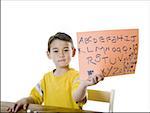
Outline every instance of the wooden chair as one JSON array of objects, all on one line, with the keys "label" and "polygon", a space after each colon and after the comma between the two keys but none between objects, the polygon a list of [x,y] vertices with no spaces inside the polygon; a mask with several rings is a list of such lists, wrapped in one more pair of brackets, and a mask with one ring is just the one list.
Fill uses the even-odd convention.
[{"label": "wooden chair", "polygon": [[113,112],[113,106],[114,98],[115,90],[107,91],[102,91],[89,89],[87,90],[88,92],[88,100],[96,101],[109,103],[109,112]]}]

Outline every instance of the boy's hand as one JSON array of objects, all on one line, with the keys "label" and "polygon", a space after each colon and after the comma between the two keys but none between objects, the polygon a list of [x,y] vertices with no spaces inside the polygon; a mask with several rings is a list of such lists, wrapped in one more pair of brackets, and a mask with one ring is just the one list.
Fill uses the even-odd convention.
[{"label": "boy's hand", "polygon": [[91,75],[93,76],[88,76],[90,77],[86,80],[80,80],[82,85],[87,86],[85,87],[97,84],[98,82],[104,80],[104,76],[100,75],[102,76]]},{"label": "boy's hand", "polygon": [[16,102],[13,106],[8,108],[7,110],[8,112],[12,112],[16,113],[17,112],[21,109],[24,108],[22,109],[26,110],[29,104],[28,99],[26,98],[24,98]]}]

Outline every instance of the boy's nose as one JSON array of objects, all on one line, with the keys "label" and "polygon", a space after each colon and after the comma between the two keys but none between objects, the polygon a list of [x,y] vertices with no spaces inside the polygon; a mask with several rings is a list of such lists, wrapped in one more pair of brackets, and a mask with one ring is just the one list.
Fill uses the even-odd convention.
[{"label": "boy's nose", "polygon": [[63,52],[59,52],[59,57],[64,57],[64,53]]}]

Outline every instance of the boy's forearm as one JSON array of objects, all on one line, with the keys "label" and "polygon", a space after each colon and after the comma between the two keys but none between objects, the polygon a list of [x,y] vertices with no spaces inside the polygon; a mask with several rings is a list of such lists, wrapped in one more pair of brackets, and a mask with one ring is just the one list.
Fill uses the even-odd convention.
[{"label": "boy's forearm", "polygon": [[81,83],[76,91],[75,91],[73,95],[73,99],[77,102],[79,102],[83,100],[85,98],[87,86],[86,86],[82,84]]},{"label": "boy's forearm", "polygon": [[26,98],[27,102],[31,104],[37,104],[33,101],[35,100],[30,96]]}]

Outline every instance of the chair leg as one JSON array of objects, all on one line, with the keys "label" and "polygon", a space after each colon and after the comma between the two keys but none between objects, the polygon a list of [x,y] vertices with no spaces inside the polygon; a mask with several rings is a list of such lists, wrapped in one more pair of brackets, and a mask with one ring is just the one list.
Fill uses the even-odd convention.
[{"label": "chair leg", "polygon": [[109,108],[109,112],[113,112],[113,106],[114,100],[115,90],[111,90],[110,101]]}]

